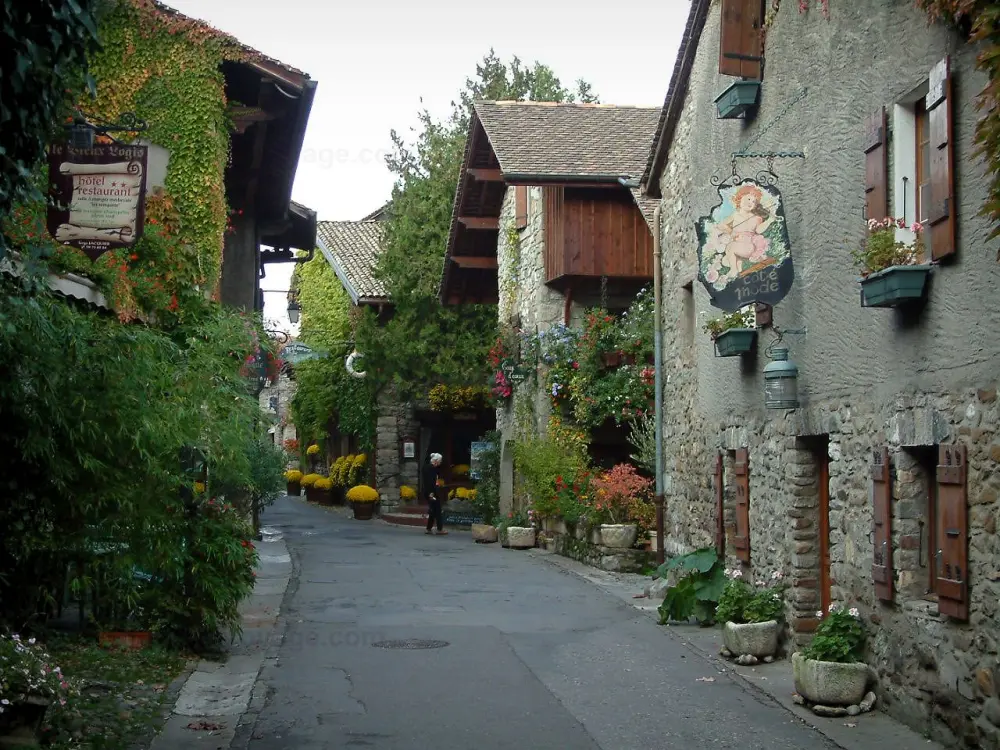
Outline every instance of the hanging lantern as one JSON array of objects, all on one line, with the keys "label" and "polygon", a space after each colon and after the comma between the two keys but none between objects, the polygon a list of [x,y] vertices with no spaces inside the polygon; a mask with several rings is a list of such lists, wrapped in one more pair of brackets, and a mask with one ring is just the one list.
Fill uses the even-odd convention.
[{"label": "hanging lantern", "polygon": [[765,404],[768,409],[796,409],[799,405],[797,387],[798,369],[794,362],[788,360],[788,349],[784,346],[774,346],[772,360],[764,369],[765,387]]},{"label": "hanging lantern", "polygon": [[294,298],[289,302],[287,310],[290,323],[294,325],[298,323],[302,306]]}]

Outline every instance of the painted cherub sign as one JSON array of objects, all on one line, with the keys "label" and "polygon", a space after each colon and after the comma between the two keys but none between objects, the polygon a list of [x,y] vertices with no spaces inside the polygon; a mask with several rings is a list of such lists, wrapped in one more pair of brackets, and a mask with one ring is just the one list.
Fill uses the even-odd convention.
[{"label": "painted cherub sign", "polygon": [[699,278],[708,290],[712,305],[728,312],[733,312],[755,302],[774,305],[785,297],[794,280],[791,254],[780,193],[772,186],[761,184],[751,179],[745,179],[733,184],[719,186],[720,204],[696,223],[699,241]]}]

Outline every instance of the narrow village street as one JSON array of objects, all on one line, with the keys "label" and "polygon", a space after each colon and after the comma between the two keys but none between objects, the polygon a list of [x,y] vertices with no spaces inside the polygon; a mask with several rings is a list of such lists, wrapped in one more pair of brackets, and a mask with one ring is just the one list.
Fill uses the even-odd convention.
[{"label": "narrow village street", "polygon": [[[369,747],[384,749],[551,748],[607,749],[712,747],[774,750],[836,747],[778,705],[745,689],[648,617],[588,583],[532,554],[473,543],[468,534],[455,531],[444,537],[427,536],[417,529],[358,522],[295,498],[285,498],[265,513],[264,527],[282,534],[295,567],[274,633],[281,639],[260,675],[268,700],[249,733],[249,750]],[[379,642],[417,640],[447,642],[440,648],[382,648]]]}]

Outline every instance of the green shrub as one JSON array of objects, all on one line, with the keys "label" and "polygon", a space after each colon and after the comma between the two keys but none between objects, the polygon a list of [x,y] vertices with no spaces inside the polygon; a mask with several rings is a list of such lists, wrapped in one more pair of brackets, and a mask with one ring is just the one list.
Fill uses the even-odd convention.
[{"label": "green shrub", "polygon": [[658,568],[655,577],[664,578],[674,570],[688,574],[678,580],[676,584],[668,589],[663,602],[658,609],[661,625],[671,621],[687,622],[692,616],[702,625],[712,624],[716,618],[716,610],[721,596],[726,586],[726,579],[723,563],[714,548],[706,547],[668,561]]},{"label": "green shrub", "polygon": [[[865,631],[857,608],[845,609],[833,604],[828,614],[820,623],[810,644],[802,653],[805,658],[823,661],[842,663],[850,663],[864,661]],[[822,612],[817,612],[817,616],[822,616]]]}]

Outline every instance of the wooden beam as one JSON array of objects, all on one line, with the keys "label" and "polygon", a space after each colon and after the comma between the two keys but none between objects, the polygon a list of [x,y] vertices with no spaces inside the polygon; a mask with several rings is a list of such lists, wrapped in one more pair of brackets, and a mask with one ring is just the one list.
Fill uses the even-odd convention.
[{"label": "wooden beam", "polygon": [[466,171],[474,180],[482,182],[503,182],[503,175],[501,169],[477,168],[470,168]]},{"label": "wooden beam", "polygon": [[459,217],[458,221],[468,229],[477,230],[499,230],[499,217]]},{"label": "wooden beam", "polygon": [[[268,124],[268,120],[259,120],[256,124],[253,136],[252,162],[249,167],[245,193],[245,205],[250,212],[254,209],[256,194],[259,182],[264,153]],[[272,88],[270,80],[266,78],[261,78],[259,90],[257,107],[262,111],[266,112],[271,99]]]},{"label": "wooden beam", "polygon": [[469,270],[498,270],[498,261],[496,257],[462,256],[452,256],[451,259],[459,268]]}]

